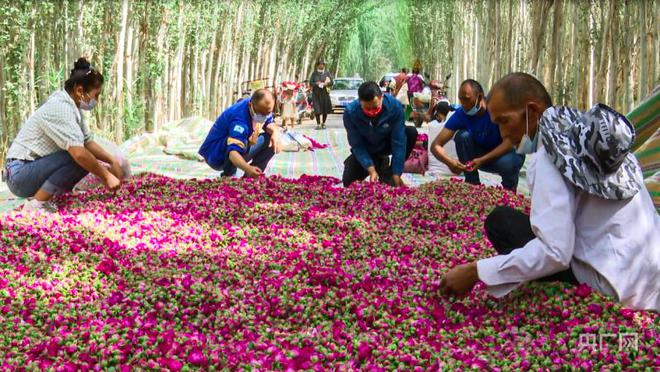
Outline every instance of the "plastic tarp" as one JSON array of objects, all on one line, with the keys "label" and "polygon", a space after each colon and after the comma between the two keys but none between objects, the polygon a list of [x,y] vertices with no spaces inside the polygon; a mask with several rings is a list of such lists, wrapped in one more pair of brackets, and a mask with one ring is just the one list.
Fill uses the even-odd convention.
[{"label": "plastic tarp", "polygon": [[636,133],[636,141],[634,147],[635,155],[639,161],[644,176],[645,184],[653,200],[656,209],[660,210],[660,86],[657,86],[651,94],[637,107],[626,116],[634,126]]}]

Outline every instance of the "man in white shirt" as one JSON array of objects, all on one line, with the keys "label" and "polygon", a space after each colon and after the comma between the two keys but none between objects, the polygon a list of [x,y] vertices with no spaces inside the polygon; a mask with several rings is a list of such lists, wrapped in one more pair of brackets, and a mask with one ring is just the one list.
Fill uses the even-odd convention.
[{"label": "man in white shirt", "polygon": [[584,283],[630,308],[660,311],[660,218],[643,183],[639,164],[629,150],[634,142],[634,128],[623,116],[604,105],[597,105],[586,113],[567,107],[554,107],[546,90],[538,80],[524,73],[513,73],[498,81],[489,94],[488,107],[494,122],[499,126],[502,135],[516,145],[519,153],[533,153],[527,174],[531,193],[531,217],[507,207],[499,207],[489,215],[485,223],[486,232],[499,255],[455,267],[445,274],[440,282],[443,293],[462,294],[470,290],[479,279],[486,284],[488,292],[497,297],[504,296],[522,283],[534,280],[557,280],[573,283]]}]

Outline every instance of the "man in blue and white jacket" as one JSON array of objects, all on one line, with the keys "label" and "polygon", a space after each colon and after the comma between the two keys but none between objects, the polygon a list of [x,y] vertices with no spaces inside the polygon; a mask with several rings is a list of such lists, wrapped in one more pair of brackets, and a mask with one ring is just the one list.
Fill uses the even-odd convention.
[{"label": "man in blue and white jacket", "polygon": [[245,176],[255,178],[262,175],[268,163],[281,148],[278,128],[273,123],[273,111],[275,103],[275,96],[268,89],[260,89],[254,92],[250,99],[243,100],[233,105],[223,112],[216,121],[200,149],[199,153],[211,168],[223,172],[222,177],[234,176],[238,168],[244,171]]},{"label": "man in blue and white jacket", "polygon": [[[381,182],[396,186],[402,186],[401,175],[404,168],[404,163],[411,153],[417,138],[417,130],[413,127],[407,127],[405,124],[403,108],[398,100],[389,94],[384,95],[376,83],[370,81],[362,84],[357,91],[359,99],[350,103],[343,114],[343,120],[352,154],[344,162],[343,185],[348,186],[354,182],[363,180],[368,177],[370,182]],[[390,164],[389,155],[393,156]]]}]

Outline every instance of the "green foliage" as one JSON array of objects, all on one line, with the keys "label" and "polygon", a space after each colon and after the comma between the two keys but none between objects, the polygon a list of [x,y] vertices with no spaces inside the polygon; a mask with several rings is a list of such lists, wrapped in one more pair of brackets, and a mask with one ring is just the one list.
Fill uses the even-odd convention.
[{"label": "green foliage", "polygon": [[[123,0],[91,1],[81,0],[0,0],[0,54],[1,110],[0,142],[9,142],[33,108],[62,86],[75,60],[80,56],[86,56],[105,77],[106,82],[99,107],[89,119],[92,126],[113,138],[116,131],[121,128],[122,139],[145,130],[145,118],[154,118],[161,123],[187,115],[203,115],[211,117],[234,99],[227,94],[237,89],[241,81],[260,77],[269,61],[272,42],[277,44],[276,62],[286,58],[287,64],[281,67],[297,66],[296,75],[309,69],[315,58],[324,57],[331,66],[344,42],[334,36],[353,26],[353,16],[374,5],[376,0],[366,1],[350,0],[340,3],[328,0],[284,1],[270,2],[244,1],[163,0],[159,1],[142,0],[128,1],[128,28],[133,30],[134,40],[121,25]],[[118,55],[120,34],[125,32],[124,55]],[[276,71],[278,79],[291,78],[282,71]],[[27,76],[35,76],[34,87],[26,83]],[[123,65],[123,76],[117,76],[119,62]],[[177,110],[171,110],[171,103],[181,101]],[[34,65],[29,65],[30,53],[34,54]],[[31,49],[30,40],[34,33],[35,45]],[[129,66],[128,52],[133,56]],[[130,71],[131,81],[126,80]]]},{"label": "green foliage", "polygon": [[42,79],[47,87],[48,91],[55,91],[63,86],[63,81],[65,80],[64,75],[64,69],[60,67],[61,68],[56,68],[51,66],[45,75],[38,80],[40,83]]},{"label": "green foliage", "polygon": [[410,34],[412,20],[409,15],[410,5],[405,1],[390,1],[362,15],[350,30],[349,38],[343,47],[343,56],[340,67],[340,74],[350,76],[359,74],[366,79],[378,81],[384,73],[397,71],[402,67],[411,66],[414,60],[413,55],[414,44],[411,39]]},{"label": "green foliage", "polygon": [[124,107],[124,113],[123,113],[125,129],[124,133],[125,139],[127,139],[135,135],[140,134],[144,132],[144,124],[143,119],[145,106],[143,102],[135,101],[130,104],[125,104]]},{"label": "green foliage", "polygon": [[[124,55],[118,55],[120,35],[129,33],[122,26],[122,0],[0,0],[0,143],[9,143],[32,109],[62,85],[77,58],[85,55],[106,78],[101,104],[89,121],[96,128],[119,140],[184,116],[201,115],[212,118],[236,99],[232,93],[240,90],[242,81],[265,77],[281,81],[295,78],[307,79],[317,58],[323,58],[331,71],[350,76],[358,74],[367,79],[378,80],[385,73],[411,66],[418,59],[432,79],[454,72],[456,79],[470,77],[493,80],[512,66],[518,69],[527,65],[529,50],[534,47],[531,34],[536,21],[521,16],[522,12],[531,13],[542,1],[514,0],[489,1],[429,0],[285,0],[272,1],[240,0],[128,0],[127,27],[134,37],[125,39]],[[563,33],[568,36],[571,22],[576,23],[578,63],[564,79],[557,78],[553,84],[554,97],[561,101],[584,100],[587,80],[580,71],[588,57],[584,49],[593,45],[598,66],[606,50],[603,46],[610,1],[621,1],[617,17],[638,17],[639,3],[620,0],[564,1],[568,15]],[[633,46],[622,42],[620,54],[639,59],[640,35],[634,35]],[[655,43],[648,43],[649,67],[657,60]],[[539,57],[541,67],[547,67],[547,42]],[[495,60],[502,62],[509,56],[510,64],[494,67]],[[657,0],[647,7],[657,14]],[[472,42],[478,29],[479,43]],[[119,63],[123,68],[123,76],[118,76]],[[639,67],[630,75],[637,79]],[[509,27],[514,31],[510,39],[507,33]],[[496,35],[494,28],[496,21],[500,28]],[[543,34],[548,41],[551,29]],[[35,46],[30,46],[34,34]]]}]

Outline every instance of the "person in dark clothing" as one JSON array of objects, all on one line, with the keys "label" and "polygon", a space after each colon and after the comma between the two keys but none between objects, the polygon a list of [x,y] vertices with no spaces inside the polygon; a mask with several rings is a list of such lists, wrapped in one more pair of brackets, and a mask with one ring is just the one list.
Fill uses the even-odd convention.
[{"label": "person in dark clothing", "polygon": [[[368,177],[370,182],[380,182],[395,186],[403,186],[401,175],[403,171],[405,161],[410,155],[417,139],[417,130],[413,127],[409,127],[405,125],[403,108],[399,101],[391,95],[383,95],[377,83],[370,81],[362,84],[357,91],[359,99],[352,102],[348,105],[343,115],[344,125],[347,131],[348,141],[351,148],[351,154],[344,162],[343,185],[347,187],[354,182],[363,180]],[[392,161],[390,166],[389,155],[392,155]]]},{"label": "person in dark clothing", "polygon": [[[527,243],[536,238],[531,225],[530,216],[516,209],[506,206],[498,206],[488,215],[484,223],[487,238],[492,244],[498,255],[508,255],[515,249],[525,246]],[[574,284],[579,284],[570,268],[538,279],[540,281],[548,282],[559,281]]]},{"label": "person in dark clothing", "polygon": [[330,99],[329,90],[333,83],[332,75],[326,69],[325,63],[320,59],[316,64],[316,69],[312,74],[309,81],[312,88],[312,95],[313,107],[317,124],[317,129],[325,129],[325,124],[327,119],[327,115],[332,112],[332,104]]}]

